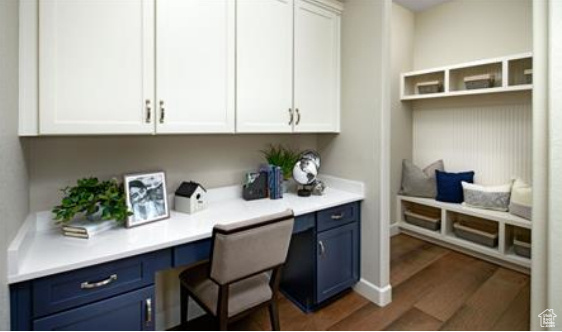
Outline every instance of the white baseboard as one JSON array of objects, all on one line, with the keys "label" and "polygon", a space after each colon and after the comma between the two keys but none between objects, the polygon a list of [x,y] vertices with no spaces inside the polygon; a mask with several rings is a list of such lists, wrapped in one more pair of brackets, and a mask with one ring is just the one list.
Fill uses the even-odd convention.
[{"label": "white baseboard", "polygon": [[398,223],[394,223],[390,225],[390,229],[389,231],[390,237],[396,236],[396,235],[400,234],[400,230],[399,225]]},{"label": "white baseboard", "polygon": [[364,279],[360,279],[360,281],[355,285],[354,290],[358,293],[379,306],[383,307],[391,303],[392,299],[392,287],[389,285],[381,288],[369,282]]}]

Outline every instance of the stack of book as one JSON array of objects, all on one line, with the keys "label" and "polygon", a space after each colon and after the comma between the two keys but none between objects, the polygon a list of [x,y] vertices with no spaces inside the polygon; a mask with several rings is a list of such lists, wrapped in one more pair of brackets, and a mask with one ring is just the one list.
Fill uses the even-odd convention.
[{"label": "stack of book", "polygon": [[105,221],[94,222],[86,220],[81,220],[79,221],[73,221],[66,225],[62,227],[63,234],[66,236],[78,238],[88,239],[95,235],[103,232],[113,228],[116,224],[115,220],[111,220]]}]

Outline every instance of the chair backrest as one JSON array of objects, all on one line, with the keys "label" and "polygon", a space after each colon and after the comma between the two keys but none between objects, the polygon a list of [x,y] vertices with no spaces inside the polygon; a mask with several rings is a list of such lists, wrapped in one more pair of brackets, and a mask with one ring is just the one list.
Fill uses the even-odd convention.
[{"label": "chair backrest", "polygon": [[291,209],[284,212],[236,223],[215,226],[213,233],[213,248],[211,262],[210,277],[217,283],[222,285],[237,281],[283,264],[286,259],[294,222],[294,216]]}]

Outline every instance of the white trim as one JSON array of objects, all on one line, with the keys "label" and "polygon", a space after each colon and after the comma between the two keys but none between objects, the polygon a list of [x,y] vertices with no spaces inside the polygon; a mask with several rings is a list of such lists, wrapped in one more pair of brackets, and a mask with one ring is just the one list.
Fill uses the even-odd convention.
[{"label": "white trim", "polygon": [[390,237],[392,237],[400,234],[401,233],[399,225],[399,223],[397,222],[390,224],[389,231]]},{"label": "white trim", "polygon": [[384,307],[392,302],[392,288],[390,284],[387,285],[381,288],[373,284],[362,278],[361,278],[359,282],[354,286],[354,290],[361,295],[379,306]]}]

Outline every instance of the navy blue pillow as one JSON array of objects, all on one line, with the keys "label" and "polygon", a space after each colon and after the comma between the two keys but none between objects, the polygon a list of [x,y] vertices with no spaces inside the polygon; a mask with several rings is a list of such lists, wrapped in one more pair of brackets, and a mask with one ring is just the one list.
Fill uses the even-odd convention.
[{"label": "navy blue pillow", "polygon": [[437,191],[437,195],[436,199],[437,201],[453,203],[461,203],[464,201],[463,194],[462,181],[469,183],[473,183],[474,179],[474,171],[459,173],[449,173],[436,170]]}]

